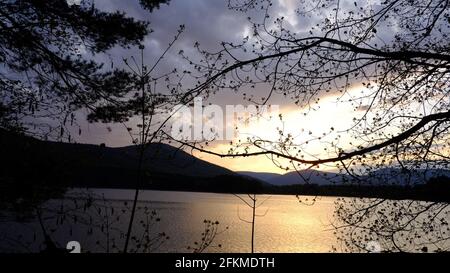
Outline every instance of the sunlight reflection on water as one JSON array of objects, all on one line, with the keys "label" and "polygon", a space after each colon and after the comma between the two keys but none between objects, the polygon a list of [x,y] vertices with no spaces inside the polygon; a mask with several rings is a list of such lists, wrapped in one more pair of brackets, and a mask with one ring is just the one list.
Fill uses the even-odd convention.
[{"label": "sunlight reflection on water", "polygon": [[[201,234],[204,230],[204,219],[219,221],[219,232],[211,247],[207,248],[205,252],[250,252],[251,230],[251,225],[240,219],[251,219],[251,209],[244,204],[239,198],[231,194],[199,193],[191,192],[141,191],[138,207],[146,206],[150,209],[156,210],[161,220],[151,230],[155,233],[164,232],[171,237],[154,251],[159,252],[189,252],[187,246],[193,246],[195,241],[201,240]],[[301,205],[295,196],[281,195],[273,195],[257,209],[257,214],[266,214],[256,218],[255,233],[255,252],[328,252],[338,243],[330,225],[333,215],[335,197],[320,197],[313,206]],[[85,235],[89,232],[88,225],[58,224],[54,218],[44,217],[44,221],[54,240],[61,246],[65,245],[67,241],[80,241],[83,251],[104,252],[104,248],[100,248],[96,241],[106,239],[98,230],[89,236]],[[37,220],[31,220],[27,223],[18,223],[4,219],[0,231],[12,238],[20,238],[18,241],[43,242],[42,232]],[[104,196],[108,204],[119,210],[125,207],[124,202],[130,207],[134,191],[130,190],[104,189],[91,189],[89,194],[94,194],[99,197]],[[57,208],[63,204],[67,207],[69,202],[65,199],[47,201],[46,206]],[[117,224],[118,229],[125,231],[128,223],[129,215],[127,211]],[[68,192],[66,197],[73,197],[86,190],[75,189]],[[119,249],[123,243],[123,239],[116,235],[116,243]],[[135,226],[142,218],[142,209],[136,216]],[[257,204],[261,201],[267,199],[268,195],[259,195]],[[40,251],[39,247],[34,246],[24,251]],[[97,199],[93,202],[102,203],[101,199]],[[80,211],[80,215],[89,215],[85,212]],[[91,221],[87,216],[85,221]],[[10,246],[0,246],[6,249]]]},{"label": "sunlight reflection on water", "polygon": [[[220,222],[220,230],[224,230],[216,239],[216,244],[222,244],[221,248],[209,248],[208,251],[239,252],[249,252],[250,248],[251,225],[238,218],[251,219],[251,209],[235,196],[228,194],[149,191],[141,191],[140,200],[150,201],[150,207],[157,209],[161,217],[161,228],[172,237],[162,248],[161,251],[182,251],[187,246],[200,239],[204,218]],[[335,197],[320,197],[313,206],[301,205],[295,196],[287,195],[273,195],[257,209],[257,214],[263,214],[267,211],[266,215],[256,218],[255,237],[255,251],[260,252],[326,252],[331,251],[331,247],[337,243],[331,225],[334,208]],[[106,198],[125,200],[132,196],[132,192],[125,190],[94,190],[99,194],[104,193]],[[270,196],[261,195],[256,198],[262,201]]]}]

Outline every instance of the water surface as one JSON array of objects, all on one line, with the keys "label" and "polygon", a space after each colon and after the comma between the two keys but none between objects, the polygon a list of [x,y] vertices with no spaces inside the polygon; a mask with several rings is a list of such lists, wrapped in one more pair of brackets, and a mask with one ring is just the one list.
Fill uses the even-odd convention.
[{"label": "water surface", "polygon": [[[135,234],[140,240],[144,230],[142,225],[147,216],[144,212],[155,211],[157,214],[149,227],[149,235],[154,236],[163,233],[170,238],[157,243],[151,250],[157,252],[189,252],[196,246],[194,242],[201,242],[202,234],[205,230],[204,219],[218,222],[218,232],[210,246],[204,252],[249,252],[251,245],[251,225],[245,221],[251,220],[251,209],[235,195],[208,193],[156,191],[141,191],[135,225]],[[72,240],[79,241],[83,250],[97,252],[114,251],[113,247],[121,248],[128,221],[134,190],[102,189],[83,190],[75,189],[68,192],[65,199],[48,201],[42,208],[42,220],[47,233],[61,246]],[[313,206],[302,205],[295,196],[285,195],[257,195],[258,203],[255,231],[255,252],[328,252],[338,244],[331,227],[333,216],[335,197],[319,197]],[[42,249],[43,231],[37,219],[32,218],[20,223],[12,217],[2,218],[0,229],[3,240],[1,244],[2,251],[9,251],[14,248],[20,251],[38,251]],[[88,196],[94,197],[92,201],[86,201]],[[251,200],[245,195],[239,195],[249,201]],[[92,205],[86,207],[86,203]]]}]

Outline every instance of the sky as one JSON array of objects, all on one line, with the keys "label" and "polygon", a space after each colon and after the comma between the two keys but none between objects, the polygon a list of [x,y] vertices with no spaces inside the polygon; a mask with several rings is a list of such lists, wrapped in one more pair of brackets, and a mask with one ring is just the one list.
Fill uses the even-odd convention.
[{"label": "sky", "polygon": [[[180,70],[189,68],[187,63],[179,57],[178,51],[182,50],[188,55],[197,56],[193,44],[199,42],[202,48],[212,51],[218,50],[222,41],[233,42],[237,43],[250,34],[250,24],[247,18],[248,14],[234,11],[227,8],[227,1],[219,0],[171,0],[168,5],[163,5],[151,13],[141,8],[137,1],[109,0],[94,0],[95,6],[102,10],[114,12],[118,10],[125,12],[129,16],[138,19],[148,21],[153,32],[145,38],[144,45],[145,62],[150,65],[155,62],[172,39],[180,25],[185,25],[185,29],[180,38],[167,54],[156,70],[154,74],[163,74],[175,67]],[[276,130],[281,126],[298,140],[303,141],[319,136],[333,128],[344,130],[350,127],[353,119],[359,112],[355,110],[353,104],[345,102],[347,98],[334,94],[322,96],[320,103],[314,104],[313,109],[294,106],[287,97],[274,95],[269,103],[279,105],[284,120],[253,121],[240,128],[239,135],[233,141],[252,136],[276,140],[279,136]],[[130,145],[131,139],[124,126],[120,124],[87,123],[82,121],[86,111],[79,111],[78,116],[82,134],[75,137],[76,142],[97,144],[104,143],[108,146],[114,147]],[[259,171],[283,173],[287,171],[274,165],[272,161],[264,156],[249,158],[222,159],[215,156],[194,152],[195,156],[236,171]],[[285,18],[289,28],[298,32],[307,31],[311,25],[319,22],[320,18],[311,18],[299,20],[294,10],[299,1],[293,0],[277,0],[272,8],[272,13]],[[113,62],[116,66],[120,66],[123,58],[128,58],[139,55],[137,48],[125,49],[117,47],[102,55],[94,57],[99,61],[107,64]],[[203,103],[214,103],[220,106],[242,104],[242,93],[236,94],[227,90],[223,90]],[[308,150],[312,155],[321,156],[328,154],[316,140],[308,144]],[[226,152],[229,148],[228,141],[217,141],[210,144],[210,149],[219,152]],[[364,88],[356,85],[350,92],[359,93],[364,92]],[[334,166],[323,166],[322,168],[333,170]],[[260,16],[256,12],[253,17]],[[344,7],[348,1],[343,1]],[[254,92],[264,92],[258,89]],[[287,165],[285,161],[281,166]]]}]

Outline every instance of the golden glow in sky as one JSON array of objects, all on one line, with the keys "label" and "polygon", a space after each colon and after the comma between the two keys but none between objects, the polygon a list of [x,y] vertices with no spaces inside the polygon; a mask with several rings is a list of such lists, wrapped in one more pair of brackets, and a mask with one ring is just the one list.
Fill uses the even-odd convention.
[{"label": "golden glow in sky", "polygon": [[[298,143],[305,147],[305,154],[314,157],[324,158],[330,156],[331,153],[323,150],[324,142],[337,141],[334,139],[337,134],[330,134],[328,138],[324,137],[319,141],[313,139],[328,133],[332,130],[334,131],[345,130],[352,126],[354,118],[363,115],[362,111],[355,111],[355,107],[347,98],[335,96],[329,96],[321,99],[318,104],[313,105],[312,108],[288,107],[280,107],[280,112],[282,115],[282,121],[278,118],[270,120],[258,119],[260,120],[253,120],[239,128],[239,134],[232,142],[237,143],[239,139],[244,143],[248,137],[255,137],[266,140],[277,141],[279,138],[278,129],[284,130],[284,135],[291,134],[294,139],[294,143]],[[281,169],[274,164],[268,156],[241,157],[231,158],[221,158],[213,155],[197,152],[193,154],[202,159],[230,169],[234,171],[245,171],[268,172],[285,173],[286,170]],[[212,143],[208,148],[214,151],[226,154],[230,147],[230,143]],[[340,147],[345,147],[350,138],[344,136],[338,140]],[[289,167],[292,172],[292,165],[285,161],[279,161],[283,167]],[[321,169],[334,169],[334,166],[321,166]],[[359,88],[354,91],[362,91]]]}]

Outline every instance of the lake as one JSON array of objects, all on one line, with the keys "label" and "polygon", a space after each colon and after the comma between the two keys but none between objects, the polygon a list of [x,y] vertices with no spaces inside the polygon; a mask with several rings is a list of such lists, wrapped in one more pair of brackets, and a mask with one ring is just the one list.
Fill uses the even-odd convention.
[{"label": "lake", "polygon": [[[205,228],[204,219],[218,221],[217,235],[205,252],[249,252],[251,240],[251,224],[244,221],[251,220],[251,209],[235,195],[225,194],[188,192],[141,191],[135,224],[137,233],[141,234],[144,229],[139,226],[144,217],[144,207],[156,212],[159,219],[152,224],[149,233],[155,235],[163,232],[170,238],[159,243],[151,251],[160,252],[189,252],[195,245],[195,241],[200,242]],[[77,189],[67,192],[67,200],[52,200],[43,205],[42,218],[47,233],[51,233],[51,238],[64,247],[66,241],[79,241],[83,250],[98,251],[106,251],[105,219],[110,218],[109,250],[114,245],[121,247],[123,239],[123,234],[126,229],[134,190],[105,189],[81,190]],[[319,197],[313,206],[301,204],[295,196],[279,195],[257,195],[257,214],[255,228],[255,252],[329,252],[337,243],[331,225],[333,216],[335,197]],[[43,241],[42,230],[36,218],[29,219],[23,223],[19,223],[11,216],[2,216],[1,230],[4,241],[0,244],[5,252],[14,249],[21,251],[35,251],[40,249],[38,245]],[[95,196],[89,208],[85,208],[86,196]],[[113,215],[107,208],[116,208]],[[239,196],[250,200],[245,194]],[[13,238],[6,240],[7,236]]]},{"label": "lake", "polygon": [[[155,191],[141,191],[130,244],[130,252],[191,252],[195,249],[200,249],[204,252],[251,252],[251,209],[240,198],[231,194]],[[60,247],[64,248],[69,241],[78,241],[83,252],[117,252],[122,250],[129,221],[134,190],[94,189],[88,190],[74,189],[67,192],[64,198],[47,201],[39,207],[38,213],[28,214],[22,213],[19,220],[16,213],[0,213],[0,252],[36,252],[43,250],[44,232]],[[311,197],[301,197],[302,203],[296,196],[284,195],[257,195],[257,205],[255,227],[255,252],[339,252],[343,250],[332,225],[337,222],[334,218],[338,197],[318,197],[312,205],[306,205],[311,202]],[[444,239],[450,231],[447,223],[450,218],[450,207],[445,203],[413,201],[409,200],[399,201],[387,200],[373,212],[375,224],[383,224],[387,229],[399,225],[408,224],[406,232],[395,232],[404,250],[419,252],[426,246],[427,251],[445,250],[450,248],[450,240]],[[370,204],[376,200],[361,198],[353,199],[341,197],[340,201],[345,200],[357,200],[357,203],[348,203],[353,211],[353,205]],[[373,243],[370,238],[363,240],[362,250],[366,248],[366,242]],[[249,203],[248,195],[238,195]],[[413,231],[413,240],[408,239],[411,232]],[[206,242],[209,247],[203,247]]]}]

